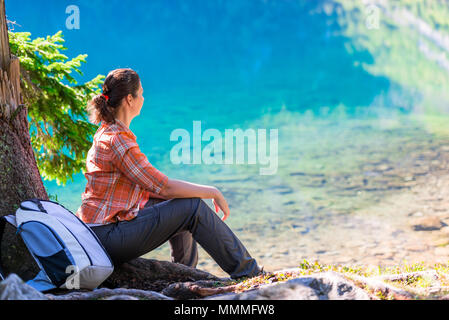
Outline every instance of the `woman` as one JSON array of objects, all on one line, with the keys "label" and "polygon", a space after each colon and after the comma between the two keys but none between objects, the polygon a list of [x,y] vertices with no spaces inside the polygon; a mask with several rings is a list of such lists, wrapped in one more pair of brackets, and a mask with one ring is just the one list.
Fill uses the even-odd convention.
[{"label": "woman", "polygon": [[102,94],[93,98],[88,107],[89,119],[92,123],[101,124],[94,137],[92,146],[87,155],[85,176],[87,180],[86,190],[82,195],[82,203],[76,214],[86,223],[90,225],[110,255],[116,265],[141,256],[169,241],[172,261],[196,268],[198,259],[197,242],[206,250],[222,269],[233,278],[250,277],[260,274],[262,270],[230,229],[209,207],[202,199],[212,199],[216,210],[220,209],[224,212],[223,221],[230,215],[228,205],[221,192],[213,186],[201,185],[179,180],[170,179],[150,164],[147,158],[140,150],[134,134],[129,128],[132,119],[139,115],[144,102],[142,86],[138,74],[130,69],[118,69],[110,72],[104,81]]}]

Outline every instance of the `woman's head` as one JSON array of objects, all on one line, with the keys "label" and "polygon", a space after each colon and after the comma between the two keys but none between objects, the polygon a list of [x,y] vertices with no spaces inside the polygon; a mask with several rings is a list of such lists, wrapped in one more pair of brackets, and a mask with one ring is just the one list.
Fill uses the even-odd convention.
[{"label": "woman's head", "polygon": [[115,119],[118,113],[121,108],[126,108],[126,110],[120,110],[131,113],[131,117],[138,115],[143,104],[142,88],[140,78],[134,70],[127,68],[112,70],[107,76],[102,87],[103,93],[96,96],[89,102],[88,109],[89,119],[92,123],[97,124],[100,122],[115,123]]}]

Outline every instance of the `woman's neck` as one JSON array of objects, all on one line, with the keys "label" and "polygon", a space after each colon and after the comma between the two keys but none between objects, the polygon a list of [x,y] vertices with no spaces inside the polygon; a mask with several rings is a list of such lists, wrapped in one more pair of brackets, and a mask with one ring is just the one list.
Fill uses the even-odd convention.
[{"label": "woman's neck", "polygon": [[124,109],[119,109],[118,113],[117,111],[116,119],[118,119],[119,120],[129,128],[130,126],[130,124],[133,118],[131,115],[126,113],[122,111]]}]

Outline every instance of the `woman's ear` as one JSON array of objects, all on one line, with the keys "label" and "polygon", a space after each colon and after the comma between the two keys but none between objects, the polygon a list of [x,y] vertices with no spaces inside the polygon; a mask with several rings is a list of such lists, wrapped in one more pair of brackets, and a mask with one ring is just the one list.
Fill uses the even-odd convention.
[{"label": "woman's ear", "polygon": [[126,100],[129,106],[130,105],[131,107],[133,99],[133,98],[131,94],[129,94],[126,96]]}]

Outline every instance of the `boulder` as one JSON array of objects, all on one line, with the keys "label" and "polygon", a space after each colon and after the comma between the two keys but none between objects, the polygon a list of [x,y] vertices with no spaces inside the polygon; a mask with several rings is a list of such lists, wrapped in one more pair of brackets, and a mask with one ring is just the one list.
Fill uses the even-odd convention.
[{"label": "boulder", "polygon": [[127,295],[115,295],[117,296],[112,296],[104,298],[103,300],[139,300],[138,298],[133,296]]},{"label": "boulder", "polygon": [[37,290],[30,286],[25,283],[20,277],[15,274],[10,274],[4,281],[0,282],[0,300],[49,300],[46,296]]},{"label": "boulder", "polygon": [[339,274],[334,272],[328,272],[311,276],[305,276],[274,284],[241,293],[235,293],[219,295],[213,297],[205,298],[212,300],[370,300],[369,295],[363,290],[355,285],[352,281],[348,280]]}]

